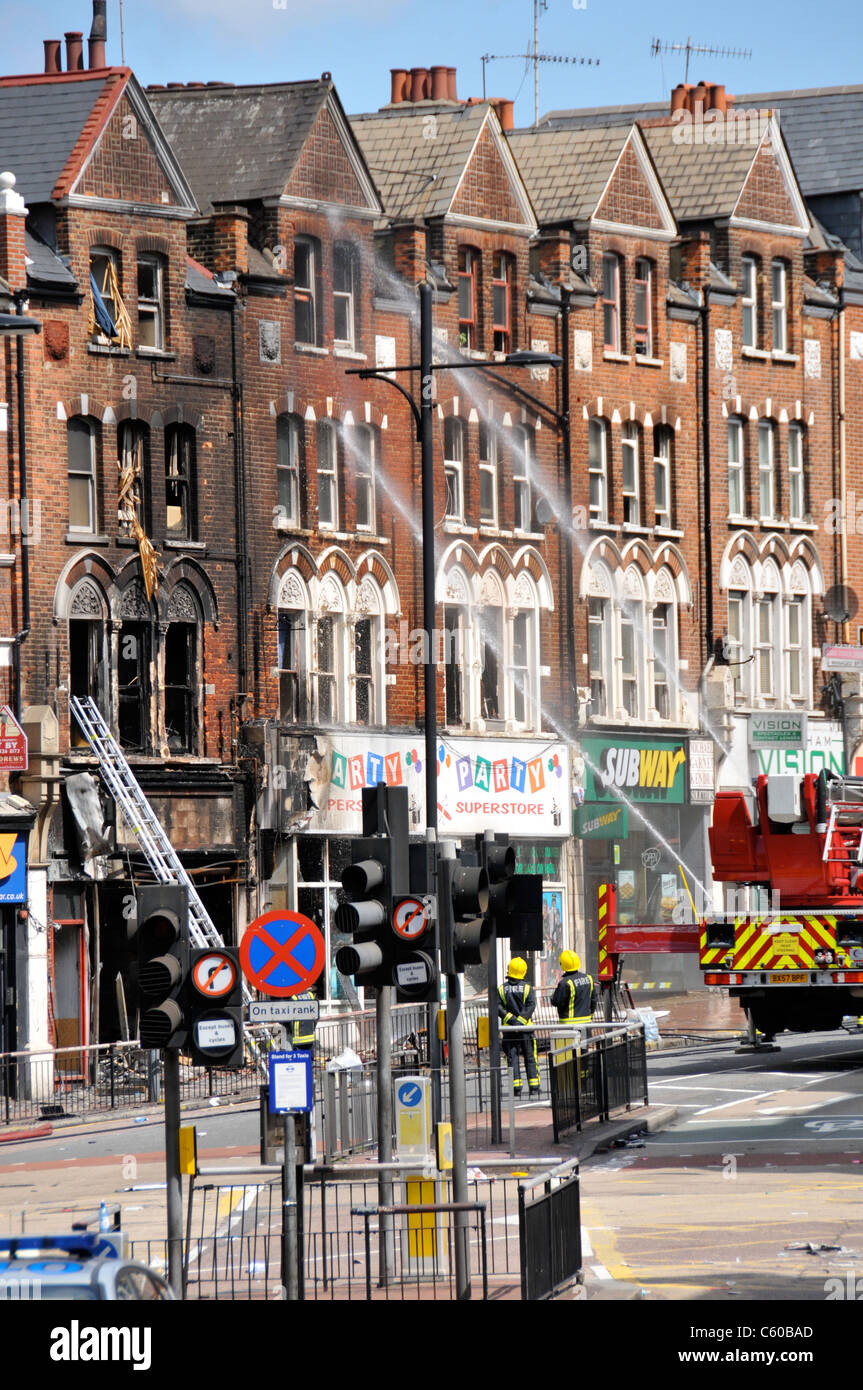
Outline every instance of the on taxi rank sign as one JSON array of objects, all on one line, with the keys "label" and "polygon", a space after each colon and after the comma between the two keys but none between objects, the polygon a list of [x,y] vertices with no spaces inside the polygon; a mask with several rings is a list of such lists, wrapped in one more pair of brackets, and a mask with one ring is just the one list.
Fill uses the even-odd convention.
[{"label": "on taxi rank sign", "polygon": [[239,950],[241,968],[249,984],[263,993],[274,997],[287,998],[309,989],[322,973],[325,956],[324,939],[317,925],[302,913],[284,909],[276,909],[261,915],[252,922],[243,936]]}]

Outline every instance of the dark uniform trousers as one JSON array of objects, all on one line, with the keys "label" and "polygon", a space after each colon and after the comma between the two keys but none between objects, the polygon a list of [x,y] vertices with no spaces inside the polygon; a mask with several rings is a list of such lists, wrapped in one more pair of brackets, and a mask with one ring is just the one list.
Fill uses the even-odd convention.
[{"label": "dark uniform trousers", "polygon": [[[517,1095],[522,1089],[519,1059],[523,1058],[530,1092],[539,1092],[540,1086],[536,1041],[532,1029],[524,1029],[517,1033],[509,1033],[502,1039],[509,1066],[513,1073],[513,1088]],[[535,1011],[536,997],[529,984],[508,978],[499,988],[498,1012],[504,1026],[512,1026],[520,1017],[529,1021]]]}]

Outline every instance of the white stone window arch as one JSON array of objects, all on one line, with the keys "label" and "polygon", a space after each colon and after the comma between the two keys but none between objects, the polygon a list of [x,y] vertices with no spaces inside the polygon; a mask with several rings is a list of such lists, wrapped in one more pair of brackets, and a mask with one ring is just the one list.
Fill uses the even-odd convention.
[{"label": "white stone window arch", "polygon": [[279,589],[277,607],[277,657],[275,671],[279,684],[279,707],[281,720],[294,723],[304,722],[308,719],[309,701],[308,677],[309,671],[310,597],[308,588],[298,570],[291,568],[283,575]]},{"label": "white stone window arch", "polygon": [[445,723],[451,727],[470,726],[477,713],[478,706],[472,677],[473,649],[471,586],[467,574],[457,563],[447,570],[444,581],[443,608],[443,650],[441,654],[444,667]]}]

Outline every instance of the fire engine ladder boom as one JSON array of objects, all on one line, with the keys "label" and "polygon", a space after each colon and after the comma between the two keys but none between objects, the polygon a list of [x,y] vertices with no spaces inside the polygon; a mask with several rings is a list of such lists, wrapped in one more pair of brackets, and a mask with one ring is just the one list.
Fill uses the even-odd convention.
[{"label": "fire engine ladder boom", "polygon": [[[849,801],[836,801],[831,804],[829,818],[822,857],[822,863],[847,863],[847,853],[840,855],[831,855],[830,851],[834,834],[837,827],[855,831],[857,835],[857,846],[856,859],[858,864],[863,864],[863,826],[860,821],[863,817],[863,803]],[[843,814],[854,819],[843,820]]]},{"label": "fire engine ladder boom", "polygon": [[[194,945],[200,948],[224,946],[224,941],[213,923],[196,890],[123,754],[92,697],[71,696],[70,706],[99,763],[102,777],[134,834],[149,865],[160,883],[180,883],[186,888],[188,896],[190,936]],[[246,1040],[255,1059],[263,1067],[262,1055],[259,1048],[247,1035]],[[247,1005],[253,996],[243,981],[243,1000]]]}]

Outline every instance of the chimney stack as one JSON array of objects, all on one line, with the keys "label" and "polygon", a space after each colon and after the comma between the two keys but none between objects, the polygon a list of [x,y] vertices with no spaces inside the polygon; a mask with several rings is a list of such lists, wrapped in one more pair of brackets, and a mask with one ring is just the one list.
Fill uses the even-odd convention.
[{"label": "chimney stack", "polygon": [[43,40],[45,57],[44,68],[45,73],[58,73],[62,71],[61,48],[61,40]]},{"label": "chimney stack", "polygon": [[83,60],[83,33],[79,31],[70,31],[65,33],[67,60],[67,72],[82,71],[84,67]]},{"label": "chimney stack", "polygon": [[100,69],[107,66],[105,48],[107,36],[106,0],[93,0],[93,21],[88,40],[88,65],[90,69]]}]

